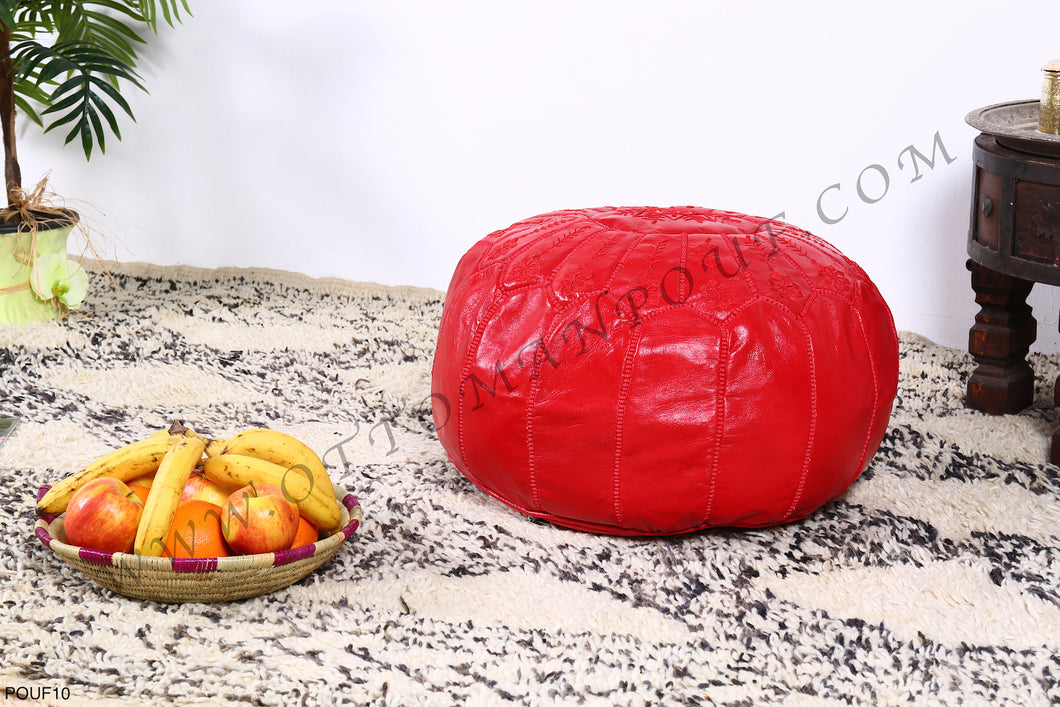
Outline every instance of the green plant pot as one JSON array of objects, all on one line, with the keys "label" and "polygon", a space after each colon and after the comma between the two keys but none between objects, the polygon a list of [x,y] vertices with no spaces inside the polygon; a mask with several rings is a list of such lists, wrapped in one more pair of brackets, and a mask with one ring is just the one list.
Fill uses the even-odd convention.
[{"label": "green plant pot", "polygon": [[[56,262],[56,256],[60,256],[65,263],[67,239],[78,218],[77,212],[66,210],[64,215],[38,214],[37,230],[35,234],[19,224],[0,224],[0,323],[19,324],[31,321],[47,321],[56,318],[64,309],[61,298],[55,296],[62,290],[63,284],[59,283],[56,292],[48,292],[48,297],[31,286],[35,266],[42,262]],[[80,269],[79,265],[71,262],[71,266]],[[42,281],[38,272],[37,285]],[[51,256],[41,261],[41,256]]]}]

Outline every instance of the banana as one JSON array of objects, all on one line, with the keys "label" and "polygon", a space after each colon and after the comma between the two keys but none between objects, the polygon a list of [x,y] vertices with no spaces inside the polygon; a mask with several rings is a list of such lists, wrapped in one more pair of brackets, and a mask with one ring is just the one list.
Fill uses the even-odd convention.
[{"label": "banana", "polygon": [[206,441],[205,455],[212,458],[224,452],[224,449],[228,442],[228,440],[223,438],[211,438]]},{"label": "banana", "polygon": [[205,446],[201,438],[193,436],[183,436],[167,451],[159,467],[142,512],[134,544],[134,554],[150,556],[161,556],[165,549],[165,542],[184,488],[193,470],[202,458]]},{"label": "banana", "polygon": [[181,434],[154,435],[122,447],[103,456],[58,483],[46,492],[36,505],[37,513],[43,515],[57,515],[64,512],[74,493],[91,480],[105,476],[109,476],[125,481],[150,473],[156,470],[169,449],[179,440],[184,438]]},{"label": "banana", "polygon": [[332,491],[330,497],[326,496],[306,467],[295,465],[288,467],[259,458],[238,454],[222,454],[205,460],[202,467],[203,476],[217,483],[233,486],[267,483],[281,488],[289,501],[297,505],[300,513],[322,531],[331,532],[340,528],[341,513]]},{"label": "banana", "polygon": [[338,518],[339,510],[333,486],[321,459],[308,445],[291,436],[279,431],[259,428],[242,431],[230,438],[219,454],[236,454],[259,458],[296,471],[301,467],[308,469],[312,475],[314,493],[320,491],[321,500],[334,506],[334,515]]}]

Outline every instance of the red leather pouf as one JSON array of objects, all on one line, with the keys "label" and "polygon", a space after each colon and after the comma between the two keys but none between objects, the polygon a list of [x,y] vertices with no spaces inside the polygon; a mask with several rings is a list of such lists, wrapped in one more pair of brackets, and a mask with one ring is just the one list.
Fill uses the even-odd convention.
[{"label": "red leather pouf", "polygon": [[446,295],[433,370],[433,406],[438,435],[452,462],[482,490],[524,513],[577,529],[627,535],[684,533],[711,526],[765,526],[799,519],[842,494],[868,464],[883,439],[897,386],[898,350],[892,315],[877,289],[860,268],[828,243],[791,225],[730,212],[690,208],[608,208],[561,211],[531,218],[483,238],[461,259]]}]

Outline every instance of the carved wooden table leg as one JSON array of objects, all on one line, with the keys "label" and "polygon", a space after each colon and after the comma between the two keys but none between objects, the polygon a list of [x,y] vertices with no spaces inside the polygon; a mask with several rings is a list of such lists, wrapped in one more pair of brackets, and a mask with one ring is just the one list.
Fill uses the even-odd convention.
[{"label": "carved wooden table leg", "polygon": [[[1034,373],[1026,359],[1029,348],[1036,338],[1036,323],[1026,299],[1032,288],[1033,282],[1005,275],[969,260],[968,265],[977,302],[981,308],[969,333],[969,351],[979,365],[968,381],[967,406],[991,414],[1008,414],[1018,412],[1032,403],[1034,392]],[[1054,451],[1059,443],[1054,441]]]}]

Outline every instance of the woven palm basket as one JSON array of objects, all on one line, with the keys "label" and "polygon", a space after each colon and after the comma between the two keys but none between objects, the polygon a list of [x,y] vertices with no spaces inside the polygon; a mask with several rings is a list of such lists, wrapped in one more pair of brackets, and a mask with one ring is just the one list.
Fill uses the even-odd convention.
[{"label": "woven palm basket", "polygon": [[[330,559],[360,524],[362,513],[358,498],[336,487],[336,497],[340,502],[342,528],[313,544],[274,553],[199,559],[151,557],[126,553],[101,551],[70,545],[64,541],[63,516],[44,516],[36,522],[35,531],[39,540],[57,556],[101,585],[127,597],[170,603],[233,601],[266,594],[283,588],[305,577]],[[51,487],[43,486],[38,493],[38,499]]]}]

